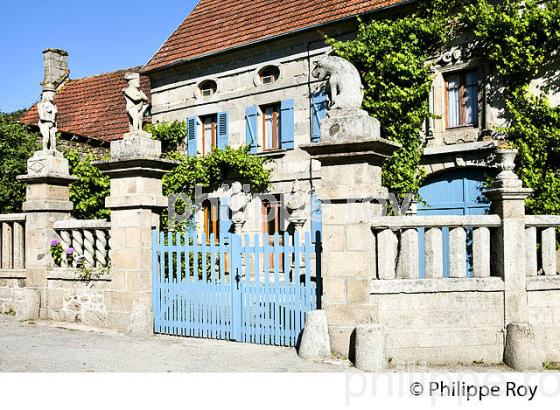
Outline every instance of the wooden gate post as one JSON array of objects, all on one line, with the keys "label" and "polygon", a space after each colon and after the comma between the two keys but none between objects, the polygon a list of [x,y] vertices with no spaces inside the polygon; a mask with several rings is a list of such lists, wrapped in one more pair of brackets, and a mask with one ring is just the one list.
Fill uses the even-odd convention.
[{"label": "wooden gate post", "polygon": [[133,334],[140,335],[152,334],[153,329],[151,289],[152,283],[152,229],[159,228],[159,212],[168,205],[167,200],[163,195],[161,177],[175,165],[172,161],[161,160],[161,143],[151,139],[151,134],[141,131],[125,134],[123,140],[111,142],[111,160],[94,164],[105,174],[110,176],[110,195],[106,200],[106,205],[111,211],[111,222],[112,282],[108,307],[108,318],[110,327]]},{"label": "wooden gate post", "polygon": [[323,284],[322,306],[327,313],[332,352],[347,357],[351,351],[351,336],[359,322],[365,320],[375,320],[374,307],[369,304],[371,281],[375,278],[376,261],[375,238],[371,230],[371,218],[381,215],[384,201],[388,199],[388,192],[381,183],[381,165],[400,145],[380,138],[379,122],[362,111],[348,113],[343,111],[339,117],[333,116],[321,123],[321,143],[301,146],[312,158],[321,162],[321,184],[317,194],[323,202],[323,251],[321,263],[321,272]]}]

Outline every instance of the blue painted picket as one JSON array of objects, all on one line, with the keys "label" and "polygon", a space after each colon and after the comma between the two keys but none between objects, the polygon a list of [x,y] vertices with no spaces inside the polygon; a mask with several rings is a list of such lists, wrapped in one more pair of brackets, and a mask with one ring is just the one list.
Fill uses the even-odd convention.
[{"label": "blue painted picket", "polygon": [[208,238],[194,232],[168,233],[153,231],[153,292],[154,332],[164,334],[230,340],[261,344],[295,346],[305,323],[306,313],[317,308],[316,264],[319,258],[315,257],[316,245],[312,243],[310,233],[272,236],[258,234],[251,236],[230,235],[230,243],[216,243],[213,235]]}]

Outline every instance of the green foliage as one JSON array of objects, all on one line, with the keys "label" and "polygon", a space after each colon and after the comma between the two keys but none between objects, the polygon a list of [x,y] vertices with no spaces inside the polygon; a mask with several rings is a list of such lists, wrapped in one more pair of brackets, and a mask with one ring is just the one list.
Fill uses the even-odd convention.
[{"label": "green foliage", "polygon": [[502,130],[519,151],[517,172],[525,184],[536,191],[527,201],[527,212],[537,214],[560,214],[560,108],[551,106],[545,96],[535,97],[528,92],[531,81],[541,77],[545,79],[543,90],[560,92],[557,68],[560,44],[560,0],[505,0],[497,2],[490,0],[454,1],[419,1],[414,11],[398,18],[382,18],[360,23],[356,38],[349,41],[328,40],[337,54],[354,62],[362,74],[365,87],[364,109],[380,120],[385,137],[398,142],[403,146],[383,167],[384,184],[401,197],[408,192],[417,192],[424,176],[418,167],[421,156],[421,143],[420,138],[423,121],[430,116],[428,104],[429,91],[432,81],[431,67],[426,62],[459,35],[465,34],[473,44],[472,55],[495,66],[495,75],[490,82],[490,99],[502,100],[509,126]]},{"label": "green foliage", "polygon": [[[163,192],[165,196],[176,193],[185,193],[194,200],[196,186],[200,186],[207,191],[214,191],[225,183],[237,181],[250,186],[253,192],[263,192],[268,188],[269,184],[270,171],[265,169],[263,158],[249,154],[249,150],[246,146],[236,149],[227,146],[225,150],[216,149],[204,157],[189,157],[179,152],[169,152],[166,158],[177,161],[177,166],[169,173],[163,177]],[[160,225],[167,228],[168,224],[167,209],[163,211]],[[176,208],[180,215],[185,211],[183,203],[177,203]]]},{"label": "green foliage", "polygon": [[11,114],[0,113],[0,213],[14,213],[21,212],[21,206],[25,199],[25,186],[15,178],[19,175],[26,174],[27,168],[27,161],[39,147],[39,135],[31,131],[28,126],[19,123],[18,120],[23,112],[19,111]]},{"label": "green foliage", "polygon": [[373,116],[380,120],[384,137],[399,143],[403,146],[395,155],[386,162],[383,171],[384,184],[392,191],[401,197],[418,191],[424,175],[418,166],[422,153],[421,133],[424,122],[430,116],[428,100],[433,79],[433,70],[426,62],[434,52],[442,48],[454,32],[456,25],[449,17],[455,1],[421,1],[417,10],[403,17],[374,19],[370,22],[360,22],[356,38],[348,41],[327,40],[337,54],[353,62],[362,74],[365,91],[363,107]]},{"label": "green foliage", "polygon": [[476,46],[474,52],[495,66],[502,89],[494,91],[502,94],[505,101],[506,115],[510,125],[502,130],[511,142],[519,151],[516,171],[526,186],[534,189],[534,194],[526,202],[528,212],[534,214],[560,214],[560,108],[551,106],[546,96],[535,96],[528,91],[531,81],[541,77],[544,79],[543,90],[558,92],[560,87],[557,75],[552,67],[558,63],[558,50],[560,46],[560,0],[506,0],[496,3],[485,0],[478,0],[465,7],[464,18],[466,29],[474,33]]},{"label": "green foliage", "polygon": [[169,122],[153,124],[148,124],[144,127],[146,131],[152,134],[152,138],[162,142],[162,151],[165,152],[176,151],[178,147],[186,139],[186,126],[185,122],[173,121],[175,122]]},{"label": "green foliage", "polygon": [[103,175],[100,170],[93,166],[91,162],[95,160],[94,156],[91,152],[81,156],[77,150],[70,150],[63,153],[69,162],[70,173],[79,179],[70,185],[70,199],[74,205],[73,216],[79,219],[85,219],[106,218],[109,214],[109,210],[105,208],[105,199],[109,194],[109,177]]},{"label": "green foliage", "polygon": [[167,157],[178,162],[177,168],[163,177],[163,187],[165,196],[172,193],[186,193],[193,197],[195,187],[198,185],[210,191],[218,189],[226,181],[238,181],[244,184],[249,184],[253,192],[260,192],[268,188],[270,172],[263,167],[265,159],[250,154],[247,146],[236,149],[227,146],[225,150],[216,149],[204,157],[190,157],[178,152],[169,153]]}]

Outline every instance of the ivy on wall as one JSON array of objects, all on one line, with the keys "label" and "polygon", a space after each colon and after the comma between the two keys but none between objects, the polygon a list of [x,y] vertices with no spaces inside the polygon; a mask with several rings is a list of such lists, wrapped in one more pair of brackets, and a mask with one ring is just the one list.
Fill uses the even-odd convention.
[{"label": "ivy on wall", "polygon": [[400,17],[382,17],[360,22],[356,37],[349,41],[327,40],[336,54],[353,62],[362,74],[365,87],[364,109],[380,120],[384,136],[404,146],[385,163],[383,171],[384,184],[401,198],[408,193],[417,193],[424,177],[419,165],[422,152],[421,132],[425,119],[430,117],[428,100],[432,79],[432,68],[426,62],[459,35],[466,34],[473,42],[472,54],[491,64],[496,69],[490,88],[504,103],[504,116],[509,125],[501,130],[519,151],[517,173],[526,185],[534,189],[534,195],[527,200],[527,212],[537,214],[560,214],[560,108],[551,106],[545,95],[535,96],[529,93],[529,85],[534,79],[543,78],[543,91],[559,91],[558,51],[560,47],[560,0],[481,0],[464,1],[420,0],[413,11]]},{"label": "ivy on wall", "polygon": [[162,151],[165,152],[176,151],[178,148],[184,141],[186,137],[186,126],[185,122],[177,121],[167,122],[153,124],[149,123],[145,125],[145,130],[151,134],[153,139],[161,141],[162,145]]},{"label": "ivy on wall", "polygon": [[171,152],[167,154],[167,158],[177,161],[177,166],[169,173],[163,177],[163,183],[164,195],[175,193],[186,193],[193,197],[197,185],[208,191],[213,191],[219,188],[226,181],[238,181],[244,184],[249,184],[253,192],[262,192],[268,189],[270,173],[264,166],[265,159],[249,154],[248,147],[233,148],[227,146],[225,150],[216,149],[204,156],[189,157],[179,152]]},{"label": "ivy on wall", "polygon": [[[474,34],[475,46],[473,52],[493,64],[496,70],[498,83],[493,85],[491,92],[502,94],[505,105],[505,118],[510,125],[501,130],[519,151],[517,162],[517,173],[527,187],[534,189],[534,194],[526,201],[527,211],[532,214],[560,214],[560,107],[550,105],[546,92],[559,93],[560,89],[559,53],[560,45],[560,0],[504,0],[497,3],[487,0],[477,0],[471,4],[467,4],[463,13],[465,28]],[[529,91],[531,82],[540,78],[542,95],[535,95]]]},{"label": "ivy on wall", "polygon": [[361,21],[355,38],[348,41],[326,40],[336,54],[353,62],[361,73],[365,89],[363,108],[380,121],[384,137],[399,143],[403,146],[384,164],[383,175],[384,185],[402,199],[406,194],[418,192],[424,176],[419,164],[422,153],[421,131],[425,120],[431,115],[429,109],[429,95],[433,80],[433,71],[426,61],[446,44],[453,35],[457,24],[450,17],[455,1],[430,0],[424,2],[414,11],[398,18],[384,17],[367,22]]},{"label": "ivy on wall", "polygon": [[105,208],[105,199],[109,194],[110,182],[109,177],[103,175],[100,170],[93,166],[92,163],[96,159],[93,153],[80,154],[78,150],[69,150],[64,153],[65,158],[69,161],[69,166],[70,174],[79,179],[70,185],[70,199],[74,206],[73,217],[80,219],[90,219],[105,218],[109,216],[110,211]]}]

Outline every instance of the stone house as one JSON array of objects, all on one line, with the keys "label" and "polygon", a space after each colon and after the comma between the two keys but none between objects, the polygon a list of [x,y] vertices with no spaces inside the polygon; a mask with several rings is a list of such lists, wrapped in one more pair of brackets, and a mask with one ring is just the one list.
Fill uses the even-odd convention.
[{"label": "stone house", "polygon": [[[185,121],[187,126],[186,154],[203,156],[214,147],[249,145],[252,154],[266,157],[273,176],[269,192],[253,196],[247,209],[222,206],[223,200],[205,202],[198,216],[199,230],[221,237],[223,233],[290,233],[294,226],[305,233],[305,242],[286,234],[284,243],[266,243],[264,235],[212,242],[191,231],[182,243],[180,233],[159,231],[159,214],[167,205],[160,180],[175,164],[161,158],[161,145],[142,130],[129,131],[123,95],[124,71],[66,83],[57,93],[61,129],[111,140],[111,160],[95,163],[112,181],[106,205],[111,211],[111,221],[71,219],[68,186],[73,180],[60,156],[38,151],[29,163],[28,174],[19,178],[29,184],[23,214],[2,216],[2,246],[0,264],[0,311],[15,306],[17,316],[81,322],[140,335],[158,333],[295,346],[308,311],[324,310],[330,344],[324,351],[353,358],[367,370],[372,364],[359,359],[360,347],[382,352],[383,362],[500,363],[509,353],[511,366],[519,370],[540,369],[545,360],[558,361],[560,288],[556,250],[556,233],[560,216],[526,216],[523,202],[530,193],[513,172],[515,151],[496,149],[496,127],[502,123],[499,104],[488,98],[492,68],[466,57],[460,41],[436,58],[436,76],[431,97],[431,108],[441,119],[425,122],[423,164],[429,175],[420,193],[427,204],[418,205],[417,216],[384,216],[375,198],[389,196],[382,184],[380,168],[398,145],[380,137],[375,120],[355,109],[346,116],[328,116],[324,85],[311,76],[315,60],[329,52],[323,37],[351,38],[357,27],[356,15],[405,12],[414,1],[369,0],[323,1],[286,0],[282,2],[203,0],[140,72],[151,81],[152,122]],[[65,257],[58,266],[46,255],[53,238],[82,255],[87,267],[102,273],[87,277]],[[307,204],[297,221],[286,219],[281,210],[296,197]],[[350,139],[330,127],[348,128],[354,118],[362,130]],[[494,154],[501,170],[488,191],[481,190],[486,176],[494,172]],[[324,232],[321,247],[311,243],[308,232]],[[219,190],[210,196],[225,199],[231,194]],[[94,112],[84,115],[72,122],[72,112]],[[313,270],[320,271],[321,281],[312,281]],[[117,125],[109,127],[110,118],[119,118]],[[108,119],[100,112],[113,107]],[[235,217],[247,218],[240,228]],[[296,187],[299,195],[286,197]],[[527,357],[531,363],[514,363]]]},{"label": "stone house", "polygon": [[[78,79],[71,79],[68,61],[68,53],[59,49],[47,49],[43,51],[44,59],[44,77],[43,84],[53,84],[56,88],[55,102],[59,111],[58,118],[58,129],[60,133],[59,148],[63,151],[67,149],[76,149],[81,152],[92,151],[97,158],[107,155],[110,141],[121,138],[128,129],[128,119],[124,108],[125,104],[122,95],[122,90],[126,85],[124,78],[125,72],[138,72],[141,67],[135,67]],[[37,129],[38,117],[37,107],[35,103],[23,116],[20,121]],[[149,93],[149,80],[145,75],[142,79],[142,88]]]},{"label": "stone house", "polygon": [[[330,51],[323,37],[351,38],[357,29],[357,17],[404,12],[415,5],[412,1],[385,0],[325,2],[319,7],[313,2],[297,0],[271,4],[261,2],[202,0],[141,71],[152,81],[152,122],[186,121],[188,125],[188,155],[203,155],[215,147],[250,145],[252,153],[268,158],[267,164],[273,171],[270,192],[275,197],[266,201],[264,207],[274,208],[291,189],[295,180],[305,181],[313,194],[320,185],[321,173],[319,164],[298,147],[320,139],[319,125],[327,110],[323,83],[311,77],[314,59]],[[501,123],[499,104],[488,98],[492,69],[481,62],[468,58],[463,45],[458,43],[435,58],[436,70],[430,105],[439,119],[427,121],[424,134],[425,148],[422,165],[429,174],[421,194],[427,205],[420,206],[419,213],[470,214],[487,213],[490,204],[481,195],[482,182],[495,172],[491,168],[496,135],[493,131]],[[245,230],[249,232],[286,230],[285,218],[264,224],[259,219],[261,204],[256,201],[253,205],[254,217],[247,222]],[[307,209],[308,219],[305,229],[320,230],[320,202],[311,194]],[[216,216],[219,210],[205,211]]]}]

